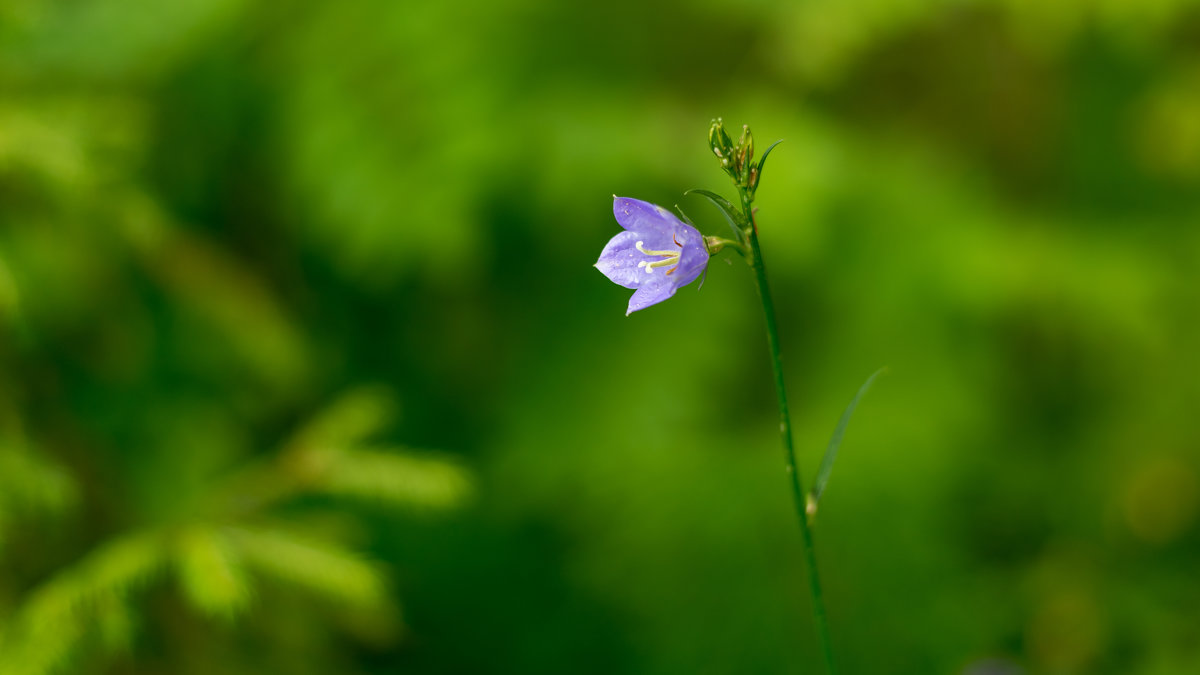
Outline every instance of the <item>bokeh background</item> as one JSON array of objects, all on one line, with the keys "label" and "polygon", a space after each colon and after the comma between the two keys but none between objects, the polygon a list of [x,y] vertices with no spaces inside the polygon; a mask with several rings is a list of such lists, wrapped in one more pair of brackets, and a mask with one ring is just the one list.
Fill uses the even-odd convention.
[{"label": "bokeh background", "polygon": [[1200,8],[1178,0],[676,2],[256,3],[239,0],[83,2],[3,1],[0,18],[0,673],[818,673],[820,666],[781,452],[761,318],[748,268],[728,251],[712,260],[705,285],[626,319],[627,294],[590,267],[616,227],[612,193],[683,207],[706,233],[722,234],[722,219],[687,188],[732,192],[706,146],[710,118],[752,125],[760,148],[779,138],[758,195],[761,237],[777,302],[804,474],[811,477],[841,409],[876,367],[891,369],[857,408],[815,530],[836,650],[844,673],[1200,673],[1200,317]]}]

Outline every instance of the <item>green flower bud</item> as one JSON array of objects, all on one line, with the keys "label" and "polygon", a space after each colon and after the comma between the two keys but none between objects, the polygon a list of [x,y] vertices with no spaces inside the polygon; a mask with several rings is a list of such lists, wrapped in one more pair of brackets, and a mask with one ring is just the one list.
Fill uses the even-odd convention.
[{"label": "green flower bud", "polygon": [[722,168],[729,170],[734,156],[734,147],[731,139],[724,129],[722,120],[718,118],[713,120],[710,128],[709,139],[710,147],[716,157],[720,160]]},{"label": "green flower bud", "polygon": [[736,177],[740,179],[741,185],[745,186],[749,184],[750,176],[750,168],[752,164],[753,154],[753,137],[748,125],[744,125],[743,129],[735,154],[735,163]]}]

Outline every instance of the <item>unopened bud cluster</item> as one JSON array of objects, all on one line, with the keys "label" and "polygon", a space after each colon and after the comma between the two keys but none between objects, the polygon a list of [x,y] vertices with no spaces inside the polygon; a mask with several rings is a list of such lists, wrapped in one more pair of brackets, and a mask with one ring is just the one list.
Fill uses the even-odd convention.
[{"label": "unopened bud cluster", "polygon": [[753,161],[754,150],[753,137],[748,125],[744,125],[739,139],[735,145],[725,130],[721,118],[712,121],[709,136],[710,148],[718,159],[722,168],[733,180],[737,187],[752,196],[758,183],[760,169]]}]

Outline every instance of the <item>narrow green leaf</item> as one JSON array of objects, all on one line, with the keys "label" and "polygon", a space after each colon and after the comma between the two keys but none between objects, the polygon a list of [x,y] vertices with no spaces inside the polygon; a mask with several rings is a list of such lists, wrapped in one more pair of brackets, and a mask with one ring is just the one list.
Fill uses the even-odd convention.
[{"label": "narrow green leaf", "polygon": [[887,368],[883,367],[876,371],[866,380],[842,414],[831,438],[816,477],[813,488],[808,499],[808,509],[810,517],[814,514],[829,478],[841,443],[848,424],[859,401],[871,387],[878,376],[886,372]]},{"label": "narrow green leaf", "polygon": [[743,241],[744,235],[742,229],[744,226],[741,213],[727,200],[718,194],[707,190],[697,189],[686,191],[685,194],[696,194],[705,198],[720,210],[733,230],[738,240]]},{"label": "narrow green leaf", "polygon": [[779,143],[783,142],[783,139],[779,139],[770,145],[763,153],[758,163],[757,170],[759,180],[761,180],[764,165],[767,158],[770,153]]}]

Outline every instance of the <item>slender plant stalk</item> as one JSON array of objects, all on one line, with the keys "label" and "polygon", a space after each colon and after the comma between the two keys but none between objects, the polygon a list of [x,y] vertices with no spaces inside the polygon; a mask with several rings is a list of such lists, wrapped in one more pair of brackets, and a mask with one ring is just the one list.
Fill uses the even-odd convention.
[{"label": "slender plant stalk", "polygon": [[782,364],[776,317],[750,202],[743,195],[742,206],[746,218],[750,225],[748,236],[751,251],[751,264],[754,270],[757,289],[762,303],[780,413],[780,433],[785,452],[786,470],[790,478],[795,507],[802,535],[815,621],[829,675],[836,675],[832,647],[818,570],[812,533],[806,513],[806,502],[800,474],[796,462]]}]

